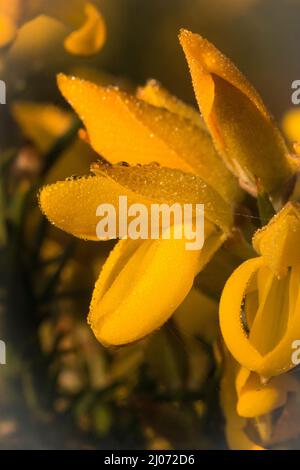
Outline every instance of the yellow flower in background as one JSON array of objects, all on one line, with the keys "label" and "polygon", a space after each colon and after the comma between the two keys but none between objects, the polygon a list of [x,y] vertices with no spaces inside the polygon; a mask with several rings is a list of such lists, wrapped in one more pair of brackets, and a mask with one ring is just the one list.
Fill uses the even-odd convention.
[{"label": "yellow flower in background", "polygon": [[[182,105],[159,87],[156,99],[164,95],[164,107],[158,107],[114,88],[97,86],[89,82],[60,75],[59,80],[60,89],[79,114],[87,129],[87,137],[94,149],[107,159],[113,166],[96,164],[92,166],[93,176],[61,182],[43,188],[40,194],[40,206],[50,221],[60,228],[80,238],[97,240],[96,229],[97,223],[96,210],[100,203],[111,203],[118,209],[119,195],[127,195],[129,204],[137,202],[142,203],[149,207],[151,203],[205,203],[205,243],[202,250],[188,251],[185,247],[185,240],[121,240],[111,253],[96,284],[90,308],[89,321],[97,339],[104,344],[118,345],[137,340],[157,329],[169,318],[191,289],[195,275],[200,271],[229,234],[232,223],[232,207],[227,200],[240,198],[240,192],[234,179],[213,151],[206,131],[192,122],[191,118],[182,116]],[[220,161],[220,170],[211,175],[216,161]],[[133,166],[117,165],[120,160],[125,161]],[[211,152],[203,153],[202,141]],[[173,103],[173,111],[168,110]]]},{"label": "yellow flower in background", "polygon": [[253,194],[257,193],[257,183],[276,199],[295,171],[295,163],[288,156],[289,151],[282,136],[261,99],[253,87],[229,59],[227,58],[210,43],[198,35],[182,29],[180,36],[180,41],[186,56],[192,77],[195,94],[205,122],[213,138],[216,148],[232,172],[239,177],[241,185]]},{"label": "yellow flower in background", "polygon": [[[69,131],[73,124],[74,120],[72,113],[54,105],[44,103],[40,103],[25,101],[14,102],[11,109],[14,119],[18,124],[24,136],[36,148],[38,161],[40,165],[44,165],[44,158],[51,150],[57,141],[59,139]],[[70,174],[70,168],[77,174],[83,174],[95,159],[95,155],[92,149],[78,137],[63,152],[47,173],[44,180],[46,184],[55,182],[60,178],[67,178]],[[77,277],[81,276],[79,268],[89,258],[90,266],[85,268],[90,271],[90,277],[84,274],[85,282],[92,277],[98,278],[93,272],[94,268],[99,271],[101,265],[100,258],[104,259],[104,255],[96,246],[83,244],[79,244],[75,254],[82,253],[82,258],[76,270]],[[41,257],[46,259],[46,256],[54,258],[60,254],[63,249],[64,243],[64,239],[63,234],[51,227],[48,231],[48,237],[44,247],[42,247]],[[38,226],[41,214],[38,208],[33,207],[27,219],[24,233],[29,241],[32,239],[33,234]],[[80,283],[77,278],[76,282],[79,287]],[[79,301],[76,298],[74,302]]]},{"label": "yellow flower in background", "polygon": [[[97,53],[103,47],[106,37],[106,27],[104,19],[100,11],[94,3],[81,0],[72,1],[72,8],[70,8],[70,2],[62,1],[48,1],[42,0],[21,2],[21,0],[0,0],[0,48],[8,45],[18,36],[18,30],[32,20],[42,15],[53,17],[60,22],[60,25],[64,27],[64,44],[65,48],[69,53],[83,56]],[[47,30],[43,30],[43,35],[47,34]]]},{"label": "yellow flower in background", "polygon": [[299,246],[300,228],[300,205],[296,203],[288,203],[266,226],[255,234],[253,241],[254,248],[262,256],[245,261],[232,275],[227,282],[223,291],[220,304],[220,321],[222,333],[227,347],[239,364],[267,379],[285,372],[296,366],[292,361],[292,343],[300,338],[300,250]]},{"label": "yellow flower in background", "polygon": [[21,0],[13,0],[9,1],[5,0],[0,0],[0,48],[6,45],[13,40],[17,32],[17,24],[19,19],[21,7]]},{"label": "yellow flower in background", "polygon": [[221,404],[225,418],[225,429],[226,439],[230,449],[235,450],[263,450],[265,449],[248,436],[246,431],[247,425],[247,419],[240,416],[237,412],[237,393],[235,385],[237,370],[237,363],[233,360],[228,351],[225,351],[225,356],[223,364],[223,373],[221,383]]},{"label": "yellow flower in background", "polygon": [[103,17],[97,8],[91,3],[87,2],[85,5],[84,10],[86,17],[85,21],[81,27],[69,34],[69,36],[65,39],[64,46],[68,52],[77,55],[89,55],[97,53],[103,47],[106,37],[106,29]]},{"label": "yellow flower in background", "polygon": [[284,115],[282,125],[284,132],[288,139],[292,142],[300,142],[300,110],[298,106],[297,108],[291,109]]},{"label": "yellow flower in background", "polygon": [[287,401],[289,393],[295,392],[299,392],[299,385],[295,378],[291,375],[283,374],[273,378],[266,382],[262,381],[258,374],[254,373],[241,366],[238,370],[235,383],[237,394],[237,412],[239,416],[246,418],[256,418],[270,413],[279,408],[283,407]]},{"label": "yellow flower in background", "polygon": [[[300,432],[299,426],[290,425],[293,419],[290,413],[295,406],[300,389],[300,383],[291,375],[284,374],[271,379],[267,382],[262,382],[258,375],[241,366],[225,351],[224,367],[221,383],[221,402],[226,421],[225,431],[228,444],[232,450],[262,450],[285,442],[298,436]],[[275,419],[273,413],[277,409],[277,418]]]},{"label": "yellow flower in background", "polygon": [[[12,104],[12,115],[22,131],[23,135],[35,145],[40,155],[41,161],[44,155],[49,152],[55,141],[64,135],[71,128],[73,120],[73,114],[57,106],[45,103],[40,103],[25,101],[18,101]],[[70,167],[75,174],[83,174],[95,159],[95,155],[92,149],[78,137],[63,153],[55,164],[47,174],[46,179],[47,183],[55,182],[60,178],[67,178],[70,174]]]}]

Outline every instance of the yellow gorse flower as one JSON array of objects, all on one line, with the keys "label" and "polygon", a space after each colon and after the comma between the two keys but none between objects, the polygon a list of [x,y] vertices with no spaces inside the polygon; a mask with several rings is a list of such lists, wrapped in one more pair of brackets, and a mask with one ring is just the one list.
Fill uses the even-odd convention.
[{"label": "yellow gorse flower", "polygon": [[[60,91],[79,116],[86,128],[80,132],[84,139],[106,162],[92,164],[90,175],[58,182],[42,188],[39,197],[41,210],[55,226],[79,238],[97,241],[96,228],[98,221],[96,210],[101,203],[110,203],[119,211],[119,195],[127,196],[128,204],[141,203],[148,207],[154,203],[205,204],[205,241],[202,250],[187,251],[185,239],[132,240],[124,239],[118,241],[104,264],[94,289],[88,319],[96,338],[105,345],[121,345],[141,339],[163,325],[186,298],[192,287],[194,279],[232,232],[234,208],[243,200],[243,189],[254,195],[262,192],[268,194],[275,207],[282,206],[298,168],[298,160],[290,155],[290,150],[259,95],[234,64],[205,39],[184,29],[180,34],[180,41],[187,59],[197,100],[202,114],[173,96],[156,81],[151,80],[133,95],[114,87],[99,86],[89,81],[60,74],[57,79]],[[226,283],[220,302],[220,325],[225,344],[223,377],[221,383],[221,399],[226,419],[226,434],[230,448],[260,450],[295,436],[299,430],[280,429],[280,424],[295,406],[295,397],[299,392],[299,383],[293,374],[285,374],[296,366],[292,361],[292,343],[300,338],[300,249],[298,245],[300,234],[300,204],[295,201],[295,188],[293,197],[269,223],[254,234],[253,247],[259,256],[247,260],[235,270]],[[287,118],[284,127],[289,138],[294,138],[296,125]],[[75,32],[74,43],[78,51],[85,41]],[[282,412],[278,427],[274,423],[274,410]],[[180,327],[182,323],[179,309],[174,319]]]},{"label": "yellow gorse flower", "polygon": [[[96,240],[96,209],[100,203],[111,203],[118,209],[118,195],[127,195],[129,203],[142,202],[147,206],[154,202],[204,203],[206,219],[204,248],[198,252],[189,252],[184,248],[185,240],[149,240],[143,241],[121,240],[110,255],[96,284],[90,310],[89,320],[96,337],[104,344],[122,344],[140,339],[163,324],[187,295],[196,274],[209,260],[231,231],[233,207],[243,198],[235,175],[250,192],[256,192],[256,181],[275,197],[295,171],[283,138],[256,92],[234,65],[207,41],[187,31],[182,31],[180,37],[191,71],[195,90],[203,118],[192,108],[172,96],[157,82],[151,81],[137,91],[136,96],[129,95],[115,87],[104,87],[73,77],[58,75],[58,85],[63,95],[79,115],[86,128],[86,138],[96,152],[106,159],[112,166],[95,165],[91,168],[94,175],[45,187],[40,193],[40,205],[49,220],[60,228],[81,238]],[[124,160],[132,166],[126,167],[117,164]]]},{"label": "yellow gorse flower", "polygon": [[100,11],[92,2],[88,2],[84,0],[76,0],[72,2],[72,7],[70,10],[70,3],[62,0],[49,2],[44,0],[33,1],[29,0],[25,2],[20,0],[0,0],[0,47],[7,46],[16,38],[19,28],[29,21],[41,15],[48,15],[59,21],[65,28],[65,37],[64,44],[65,48],[69,53],[83,56],[94,54],[102,48],[106,38],[106,28],[104,19]]},{"label": "yellow gorse flower", "polygon": [[[44,187],[40,194],[40,206],[50,221],[60,228],[80,238],[97,240],[96,231],[97,222],[96,209],[100,203],[111,203],[118,209],[119,195],[127,195],[129,205],[138,202],[149,206],[153,203],[205,203],[205,243],[202,250],[190,251],[186,250],[184,239],[156,240],[122,240],[117,243],[104,266],[96,284],[90,308],[89,321],[97,339],[104,344],[119,345],[140,339],[163,324],[187,295],[192,286],[194,277],[207,262],[229,234],[232,223],[232,207],[228,200],[237,200],[241,197],[237,184],[215,152],[206,130],[202,126],[200,117],[187,106],[176,100],[157,84],[148,84],[144,90],[139,89],[138,96],[144,95],[144,100],[127,94],[116,88],[98,86],[89,82],[60,75],[58,81],[61,91],[76,110],[86,126],[89,140],[94,149],[106,158],[113,166],[94,164],[91,169],[94,175],[78,179],[65,181]],[[156,105],[146,102],[146,96],[156,96]],[[212,170],[217,161],[220,167],[213,177]],[[131,166],[117,165],[120,160],[126,160]],[[209,152],[203,153],[202,141]],[[196,118],[194,123],[191,114]]]},{"label": "yellow gorse flower", "polygon": [[257,372],[262,377],[267,378],[281,374],[294,367],[292,360],[292,342],[300,338],[300,298],[299,294],[300,270],[300,251],[299,247],[300,227],[300,206],[296,203],[288,203],[266,226],[255,234],[252,245],[261,256],[244,262],[232,275],[226,283],[222,296],[220,306],[220,320],[222,333],[227,347],[238,362],[249,370]]}]

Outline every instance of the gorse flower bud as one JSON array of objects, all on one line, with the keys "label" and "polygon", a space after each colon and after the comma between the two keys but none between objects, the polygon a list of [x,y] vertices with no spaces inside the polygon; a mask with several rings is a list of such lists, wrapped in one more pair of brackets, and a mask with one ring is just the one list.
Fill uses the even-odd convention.
[{"label": "gorse flower bud", "polygon": [[182,29],[180,36],[180,41],[188,61],[197,100],[205,122],[213,138],[216,148],[228,166],[239,178],[244,187],[248,188],[250,192],[256,194],[258,178],[264,190],[276,196],[292,175],[294,170],[292,161],[288,158],[288,149],[282,136],[257,92],[231,61],[220,52],[217,48],[197,34]]}]

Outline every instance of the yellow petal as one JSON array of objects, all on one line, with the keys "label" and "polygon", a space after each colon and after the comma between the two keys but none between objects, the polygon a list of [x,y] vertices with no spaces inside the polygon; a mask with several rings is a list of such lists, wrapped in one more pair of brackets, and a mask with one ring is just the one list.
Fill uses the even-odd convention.
[{"label": "yellow petal", "polygon": [[120,165],[108,166],[95,164],[92,169],[97,173],[110,177],[120,184],[145,197],[152,201],[161,203],[166,202],[170,204],[177,203],[183,204],[188,203],[194,204],[201,203],[205,205],[205,218],[219,227],[227,234],[233,224],[232,215],[232,209],[219,195],[214,189],[204,182],[201,177],[188,173],[184,173],[179,170],[161,167],[155,164],[129,167]]},{"label": "yellow petal", "polygon": [[264,266],[257,272],[257,281],[259,296],[258,307],[250,329],[249,340],[254,347],[264,356],[269,352],[273,350],[282,337],[286,330],[288,321],[289,308],[288,304],[289,296],[289,276],[285,277],[284,280],[278,280],[269,269]]},{"label": "yellow petal", "polygon": [[[186,171],[192,171],[191,165],[183,161],[163,140],[159,134],[162,130],[165,134],[167,130],[163,124],[167,111],[161,111],[113,87],[101,87],[90,82],[65,76],[61,74],[58,77],[58,85],[63,95],[75,109],[85,125],[89,134],[91,144],[96,151],[112,163],[117,163],[121,161],[126,161],[132,164],[157,162],[162,165],[182,169]],[[172,131],[168,125],[168,132]]]},{"label": "yellow petal", "polygon": [[13,116],[22,130],[25,136],[33,141],[41,152],[46,152],[50,148],[54,141],[65,133],[72,124],[72,114],[53,105],[47,104],[43,104],[32,102],[20,102],[22,101],[13,103],[12,110]]},{"label": "yellow petal", "polygon": [[[205,206],[205,218],[217,226],[221,228],[222,232],[228,233],[232,222],[230,211],[222,199],[197,176],[183,173],[178,170],[173,170],[149,165],[145,167],[135,167],[131,168],[115,167],[102,171],[102,175],[93,176],[59,182],[55,184],[46,186],[40,192],[39,199],[41,208],[50,221],[58,227],[78,237],[86,239],[97,240],[96,233],[96,227],[99,219],[96,215],[96,210],[99,205],[105,203],[111,203],[119,211],[119,196],[123,195],[128,197],[128,206],[135,203],[145,204],[149,208],[151,203],[190,203],[194,204],[202,202]],[[210,240],[210,251],[214,251],[220,242],[220,233]]]},{"label": "yellow petal", "polygon": [[235,384],[236,390],[238,395],[240,395],[241,391],[247,382],[251,374],[251,371],[244,367],[236,367],[237,371],[236,370]]},{"label": "yellow petal", "polygon": [[139,340],[161,326],[172,314],[188,293],[192,286],[198,263],[199,251],[188,251],[185,247],[185,240],[171,240],[146,240],[142,241],[124,240],[120,241],[111,253],[103,268],[94,290],[88,320],[98,341],[106,345],[120,345]]},{"label": "yellow petal", "polygon": [[17,31],[18,22],[21,12],[21,4],[20,0],[0,0],[0,47],[6,46],[10,42],[15,38]]},{"label": "yellow petal", "polygon": [[265,262],[277,277],[283,277],[287,272],[288,268],[300,264],[300,247],[299,243],[300,231],[300,205],[296,203],[288,203],[281,211],[272,218],[268,225],[257,231],[253,239],[253,245],[256,251],[263,256]]},{"label": "yellow petal", "polygon": [[223,291],[220,303],[220,325],[223,337],[227,347],[235,359],[246,368],[250,370],[258,370],[261,364],[263,359],[261,355],[250,342],[244,330],[242,318],[242,307],[247,286],[250,282],[252,277],[263,263],[263,258],[254,258],[245,262],[231,275],[226,284]]},{"label": "yellow petal", "polygon": [[300,264],[291,269],[290,282],[289,299],[288,298],[289,305],[285,305],[282,312],[283,319],[280,322],[285,321],[283,334],[281,334],[277,343],[276,346],[265,355],[259,369],[259,373],[265,377],[269,377],[281,374],[295,367],[295,365],[292,361],[292,355],[293,351],[292,346],[294,341],[300,339],[300,318],[299,314],[300,310],[300,293],[299,289],[300,277]]},{"label": "yellow petal", "polygon": [[64,45],[67,51],[70,53],[78,55],[89,55],[97,53],[102,47],[106,38],[106,27],[104,19],[100,11],[91,3],[87,3],[84,8],[86,16],[86,19],[83,25],[77,30],[72,32],[65,40]]},{"label": "yellow petal", "polygon": [[39,202],[42,211],[52,223],[61,229],[79,238],[93,240],[97,241],[96,228],[100,218],[96,216],[97,207],[101,204],[110,203],[118,210],[119,206],[119,195],[126,195],[128,198],[128,204],[141,203],[149,205],[149,200],[139,197],[131,191],[123,187],[110,178],[106,178],[95,176],[90,176],[77,179],[71,179],[46,186],[42,189],[39,195]]},{"label": "yellow petal", "polygon": [[183,30],[180,35],[180,41],[185,53],[189,66],[198,103],[205,121],[213,137],[216,147],[224,160],[234,173],[254,191],[256,190],[256,178],[259,178],[263,187],[267,192],[274,193],[278,192],[291,176],[293,172],[292,165],[287,158],[288,150],[282,137],[261,99],[254,89],[229,59],[224,56],[210,43],[199,35]]},{"label": "yellow petal", "polygon": [[17,29],[15,24],[13,20],[8,16],[0,13],[0,47],[2,47],[6,45],[13,40],[16,35]]},{"label": "yellow petal", "polygon": [[138,98],[145,101],[150,104],[157,107],[166,109],[173,113],[177,114],[193,122],[197,126],[205,130],[205,125],[199,113],[196,109],[189,105],[188,105],[176,97],[170,94],[158,81],[152,79],[147,82],[145,86],[138,88],[137,93]]},{"label": "yellow petal", "polygon": [[264,450],[263,448],[251,440],[247,435],[246,431],[247,423],[246,419],[238,415],[236,407],[237,407],[237,394],[235,388],[235,378],[236,364],[227,351],[226,353],[225,362],[222,380],[221,381],[221,403],[226,420],[226,428],[225,426],[226,438],[230,449],[235,450]]},{"label": "yellow petal", "polygon": [[283,130],[288,139],[292,142],[295,142],[300,141],[300,110],[298,107],[288,111],[284,116],[282,124]]},{"label": "yellow petal", "polygon": [[0,0],[0,10],[1,14],[4,14],[12,19],[16,20],[19,18],[22,11],[22,0]]},{"label": "yellow petal", "polygon": [[[268,360],[269,354],[273,354],[286,332],[289,312],[287,303],[288,297],[288,279],[279,282],[270,270],[263,265],[263,258],[255,258],[244,263],[234,272],[227,282],[223,291],[220,304],[220,318],[221,330],[227,347],[239,364],[251,371],[255,371],[265,377],[276,375],[274,361]],[[250,313],[252,321],[251,327],[248,323],[248,318],[244,317],[246,304],[248,295],[247,291],[250,285],[252,291],[252,284],[257,284],[259,294],[256,300],[251,306],[255,311]],[[235,301],[230,303],[230,297],[235,296]],[[238,382],[238,390],[243,385]],[[246,332],[245,323],[250,331]],[[291,342],[287,348],[291,349]],[[243,379],[246,381],[247,376]]]},{"label": "yellow petal", "polygon": [[18,34],[14,42],[10,48],[7,56],[8,64],[14,71],[24,77],[28,73],[32,73],[32,64],[37,64],[40,66],[48,61],[50,56],[58,53],[59,49],[62,45],[67,30],[64,24],[57,20],[44,15],[40,15],[22,25],[19,29]]},{"label": "yellow petal", "polygon": [[282,376],[271,379],[267,384],[263,384],[257,374],[252,373],[243,388],[240,392],[237,404],[237,413],[241,416],[247,418],[254,418],[269,413],[285,404],[287,397],[288,388],[286,382],[286,377]]},{"label": "yellow petal", "polygon": [[198,174],[228,200],[238,199],[240,195],[237,185],[233,177],[225,167],[219,164],[219,159],[213,147],[209,136],[206,131],[202,131],[190,121],[163,108],[158,108],[112,87],[102,87],[86,81],[59,75],[58,82],[61,92],[74,108],[82,119],[88,131],[91,144],[96,151],[112,163],[123,161],[133,164],[157,162],[165,167],[181,169],[186,172],[194,172]]}]

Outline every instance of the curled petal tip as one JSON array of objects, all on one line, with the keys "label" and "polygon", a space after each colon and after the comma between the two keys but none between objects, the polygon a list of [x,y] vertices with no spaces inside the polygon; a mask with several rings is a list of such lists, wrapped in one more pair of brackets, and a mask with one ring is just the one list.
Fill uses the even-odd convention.
[{"label": "curled petal tip", "polygon": [[65,40],[64,44],[67,51],[72,54],[77,55],[89,56],[96,53],[101,49],[105,42],[106,36],[106,27],[104,19],[101,13],[92,3],[88,2],[85,6],[84,12],[85,10],[86,19],[82,26],[78,29],[72,32]]}]

